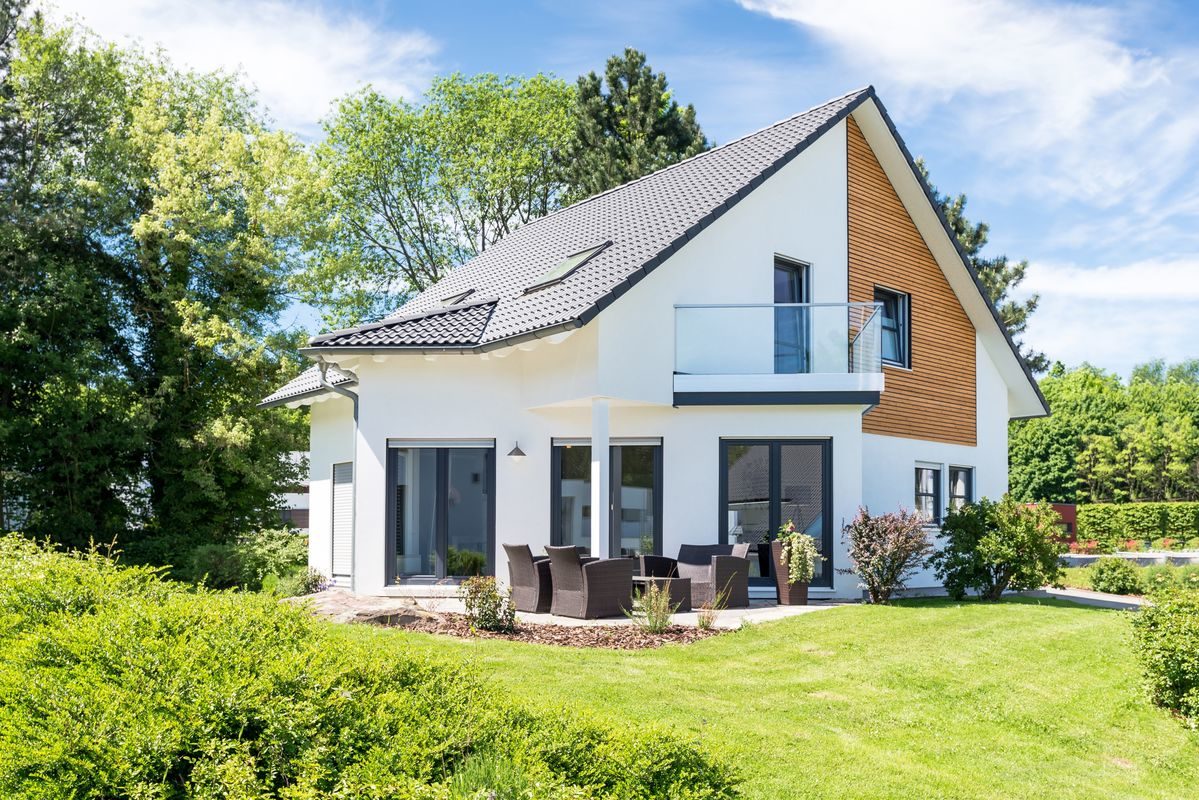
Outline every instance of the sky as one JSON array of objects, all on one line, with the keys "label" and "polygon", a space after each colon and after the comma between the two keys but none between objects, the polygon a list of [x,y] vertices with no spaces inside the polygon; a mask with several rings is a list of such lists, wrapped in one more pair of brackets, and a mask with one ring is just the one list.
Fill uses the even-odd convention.
[{"label": "sky", "polygon": [[990,253],[1031,262],[1020,295],[1037,292],[1041,302],[1025,337],[1030,345],[1071,366],[1085,361],[1127,375],[1133,365],[1153,357],[1173,361],[1199,357],[1199,2],[1025,2],[1021,0],[595,0],[480,2],[281,0],[44,0],[55,15],[73,17],[109,41],[162,47],[178,63],[196,68],[239,70],[255,88],[276,124],[314,142],[333,100],[364,85],[417,102],[433,76],[456,71],[524,75],[547,71],[571,81],[629,45],[647,53],[650,65],[666,74],[677,100],[694,105],[704,132],[719,144],[862,86],[873,84],[913,154],[924,158],[939,189],[969,196],[968,217],[991,224]]}]

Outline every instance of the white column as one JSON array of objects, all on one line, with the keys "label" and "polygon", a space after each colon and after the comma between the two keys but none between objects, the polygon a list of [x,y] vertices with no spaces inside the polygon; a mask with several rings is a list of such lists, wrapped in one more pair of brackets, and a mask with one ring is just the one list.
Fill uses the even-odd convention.
[{"label": "white column", "polygon": [[592,402],[591,460],[591,555],[600,558],[610,558],[610,469],[609,400],[605,398],[594,398]]}]

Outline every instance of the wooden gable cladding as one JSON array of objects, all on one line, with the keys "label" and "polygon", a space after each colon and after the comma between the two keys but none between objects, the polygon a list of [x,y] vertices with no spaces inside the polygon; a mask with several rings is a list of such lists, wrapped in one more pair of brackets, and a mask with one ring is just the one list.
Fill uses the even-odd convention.
[{"label": "wooden gable cladding", "polygon": [[847,121],[848,175],[848,293],[850,302],[873,302],[875,285],[910,294],[911,343],[910,370],[884,365],[885,385],[880,404],[863,417],[863,431],[868,433],[931,440],[972,446],[976,444],[976,344],[975,329],[852,116]]}]

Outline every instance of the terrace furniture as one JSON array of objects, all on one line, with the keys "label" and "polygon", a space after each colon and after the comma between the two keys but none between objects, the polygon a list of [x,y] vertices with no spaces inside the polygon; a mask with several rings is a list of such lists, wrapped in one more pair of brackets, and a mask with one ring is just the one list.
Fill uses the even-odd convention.
[{"label": "terrace furniture", "polygon": [[503,544],[507,558],[512,601],[517,611],[536,613],[549,613],[551,605],[552,585],[550,563],[547,556],[534,557],[526,544]]},{"label": "terrace furniture", "polygon": [[650,585],[657,585],[660,590],[668,592],[671,604],[674,608],[675,613],[684,613],[692,611],[691,598],[691,582],[690,578],[670,577],[663,577],[642,575],[633,577],[634,586],[642,592],[646,591]]},{"label": "terrace furniture", "polygon": [[632,595],[634,562],[628,558],[605,559],[583,559],[575,547],[545,547],[549,557],[552,580],[551,614],[586,619],[620,615],[632,607]]},{"label": "terrace furniture", "polygon": [[641,574],[645,576],[689,578],[691,583],[691,605],[701,607],[712,603],[719,592],[725,592],[724,606],[728,608],[748,608],[749,543],[733,545],[681,545],[677,559],[660,556],[641,556]]}]

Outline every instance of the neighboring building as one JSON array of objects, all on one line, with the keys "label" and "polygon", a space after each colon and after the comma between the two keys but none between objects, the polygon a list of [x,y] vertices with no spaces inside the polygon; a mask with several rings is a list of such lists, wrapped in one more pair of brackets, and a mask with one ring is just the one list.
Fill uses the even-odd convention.
[{"label": "neighboring building", "polygon": [[[309,480],[302,480],[299,484],[281,495],[282,506],[280,514],[284,525],[304,534],[309,533]],[[308,453],[300,452],[293,452],[290,459],[298,465],[303,463],[307,458]]]},{"label": "neighboring building", "polygon": [[[827,559],[813,586],[813,596],[860,597],[856,577],[835,572],[848,565],[840,530],[863,504],[875,512],[917,507],[935,521],[948,505],[1007,490],[1007,421],[1048,413],[1043,397],[954,240],[873,90],[868,87],[523,226],[379,323],[315,337],[305,353],[328,369],[326,382],[314,366],[263,403],[311,406],[311,565],[360,593],[388,593],[401,583],[439,580],[479,568],[505,577],[501,543],[578,543],[600,556],[651,550],[673,555],[682,543],[763,541],[788,518],[815,537]],[[927,573],[911,583],[915,589],[934,585]]]}]

